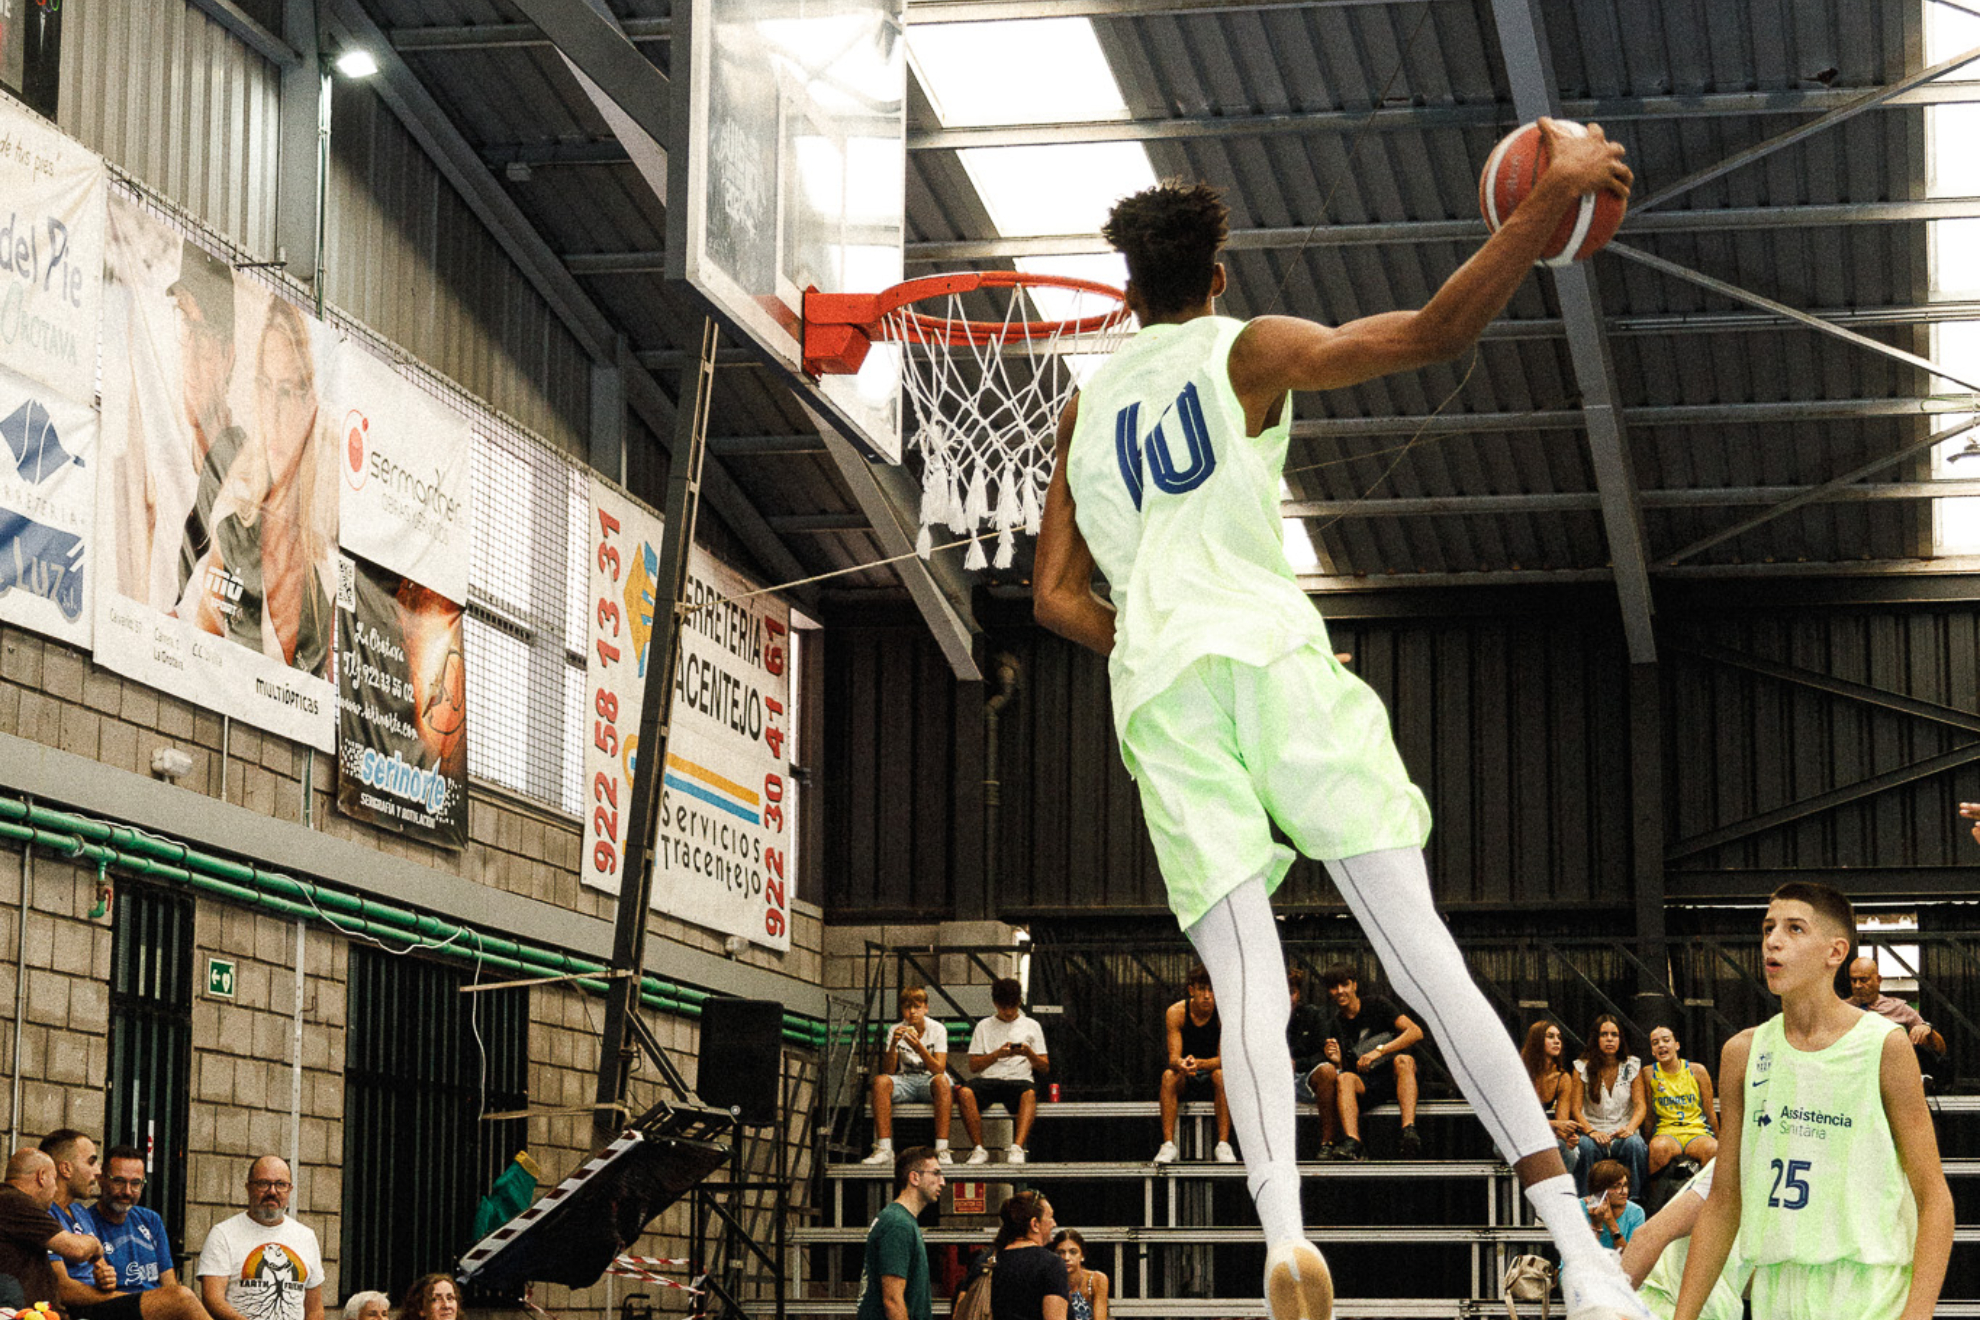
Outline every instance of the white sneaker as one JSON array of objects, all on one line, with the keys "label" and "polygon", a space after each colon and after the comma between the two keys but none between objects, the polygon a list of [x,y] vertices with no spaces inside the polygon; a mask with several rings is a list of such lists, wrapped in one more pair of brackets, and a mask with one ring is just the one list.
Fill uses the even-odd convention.
[{"label": "white sneaker", "polygon": [[1179,1151],[1175,1141],[1164,1141],[1153,1158],[1153,1163],[1159,1165],[1174,1163],[1179,1157]]},{"label": "white sneaker", "polygon": [[990,1157],[988,1149],[978,1145],[967,1158],[964,1163],[970,1166],[978,1166],[988,1164]]},{"label": "white sneaker", "polygon": [[1233,1164],[1238,1162],[1233,1148],[1228,1141],[1221,1141],[1216,1144],[1214,1152],[1214,1158],[1216,1162],[1224,1164]]},{"label": "white sneaker", "polygon": [[879,1165],[891,1163],[895,1157],[895,1153],[890,1145],[876,1145],[872,1153],[860,1162],[865,1165]]},{"label": "white sneaker", "polygon": [[952,1166],[953,1160],[950,1149],[946,1147],[941,1147],[936,1150],[936,1157],[940,1166]]},{"label": "white sneaker", "polygon": [[1026,1163],[1026,1151],[1021,1147],[1014,1145],[1008,1148],[1006,1158],[1007,1164],[1016,1165],[1022,1165]]},{"label": "white sneaker", "polygon": [[1651,1320],[1650,1312],[1628,1283],[1627,1278],[1613,1257],[1606,1254],[1600,1261],[1589,1262],[1588,1266],[1566,1268],[1562,1271],[1561,1286],[1567,1320]]},{"label": "white sneaker", "polygon": [[1319,1250],[1303,1239],[1286,1239],[1272,1246],[1268,1252],[1265,1275],[1265,1292],[1271,1320],[1332,1320],[1334,1289],[1330,1272]]}]

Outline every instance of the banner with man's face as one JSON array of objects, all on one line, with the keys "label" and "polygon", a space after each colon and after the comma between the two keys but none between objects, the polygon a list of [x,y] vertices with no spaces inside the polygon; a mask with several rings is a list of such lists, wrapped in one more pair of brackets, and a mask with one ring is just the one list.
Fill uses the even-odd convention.
[{"label": "banner with man's face", "polygon": [[250,281],[237,280],[231,267],[123,198],[111,199],[104,330],[103,410],[97,485],[100,572],[95,592],[95,659],[107,668],[271,732],[327,750],[334,746],[336,695],[328,676],[334,641],[340,479],[317,383],[332,341],[293,305]]}]

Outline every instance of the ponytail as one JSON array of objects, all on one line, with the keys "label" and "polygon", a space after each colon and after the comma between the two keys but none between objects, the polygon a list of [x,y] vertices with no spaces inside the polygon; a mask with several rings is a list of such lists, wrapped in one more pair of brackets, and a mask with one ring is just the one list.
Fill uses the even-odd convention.
[{"label": "ponytail", "polygon": [[1043,1215],[1046,1202],[1042,1194],[1035,1191],[1023,1191],[1008,1197],[1000,1209],[1001,1223],[993,1243],[993,1250],[1000,1251],[1011,1243],[1030,1234],[1035,1223]]}]

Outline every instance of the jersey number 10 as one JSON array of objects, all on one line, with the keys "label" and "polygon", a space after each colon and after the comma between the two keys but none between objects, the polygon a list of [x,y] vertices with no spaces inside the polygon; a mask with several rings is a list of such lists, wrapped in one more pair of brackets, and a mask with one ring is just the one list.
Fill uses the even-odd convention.
[{"label": "jersey number 10", "polygon": [[1144,442],[1139,436],[1139,401],[1119,410],[1116,419],[1116,450],[1120,471],[1137,510],[1141,509],[1145,484],[1144,467],[1158,490],[1171,494],[1183,494],[1201,485],[1214,470],[1217,462],[1195,382],[1186,385],[1170,410],[1179,417],[1187,455],[1186,465],[1179,468],[1170,449],[1164,425],[1160,420]]}]

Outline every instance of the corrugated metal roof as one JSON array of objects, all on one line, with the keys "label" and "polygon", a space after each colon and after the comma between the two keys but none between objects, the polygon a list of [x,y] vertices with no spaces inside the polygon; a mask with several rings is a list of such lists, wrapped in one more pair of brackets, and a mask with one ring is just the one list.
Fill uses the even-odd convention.
[{"label": "corrugated metal roof", "polygon": [[[1168,13],[1094,20],[1131,112],[1140,121],[1229,121],[1146,144],[1158,174],[1201,178],[1225,188],[1234,230],[1315,228],[1310,239],[1229,251],[1230,314],[1286,312],[1333,323],[1424,303],[1477,245],[1448,233],[1345,246],[1329,240],[1332,225],[1473,221],[1477,168],[1515,115],[1491,0],[1414,0],[1408,3]],[[1497,414],[1578,410],[1582,401],[1550,278],[1535,277],[1511,301],[1510,321],[1553,321],[1552,333],[1490,336],[1472,357],[1297,402],[1302,419],[1490,415],[1479,428],[1296,438],[1287,476],[1295,498],[1337,504],[1307,522],[1329,575],[1601,570],[1612,554],[1598,508],[1400,515],[1380,510],[1388,498],[1594,494],[1587,438],[1578,428],[1505,426]],[[1561,98],[1595,103],[1637,170],[1639,199],[1807,120],[1848,89],[1878,88],[1919,67],[1923,46],[1918,0],[1761,0],[1707,5],[1671,0],[1539,0]],[[1920,397],[1925,373],[1799,327],[1612,331],[1609,346],[1638,486],[1645,492],[1813,486],[1925,436],[1925,416],[1805,419],[1733,414],[1707,424],[1629,423],[1632,409]],[[1927,301],[1926,224],[1921,220],[1788,226],[1748,219],[1721,227],[1624,234],[1642,249],[1799,308],[1897,308]],[[1657,212],[1688,213],[1914,200],[1926,195],[1923,109],[1878,108],[1686,192]],[[466,137],[489,153],[605,142],[610,133],[554,51],[541,46],[410,51],[409,63]],[[507,188],[557,252],[659,252],[665,218],[641,177],[625,164],[543,165]],[[1922,502],[1814,503],[1688,557],[1696,565],[1895,560],[1931,553],[1930,518]],[[906,204],[909,243],[997,237],[954,151],[936,145],[910,153]],[[691,347],[701,313],[655,273],[585,276],[586,286],[638,352]],[[847,512],[854,504],[822,456],[789,454],[729,461],[731,472],[766,516]],[[1734,302],[1607,254],[1594,263],[1603,311],[1612,322],[1740,311]],[[731,436],[802,433],[806,420],[768,371],[724,371],[714,430]],[[1674,507],[1648,500],[1641,516],[1652,565],[1760,506]],[[363,0],[384,28],[520,22],[502,0]],[[870,535],[832,531],[787,537],[804,562],[823,571],[878,557]],[[1921,324],[1869,331],[1917,353],[1929,343]],[[1930,470],[1923,454],[1875,473],[1870,481],[1917,480]],[[621,18],[664,17],[666,0],[612,0]],[[924,97],[910,91],[911,128],[939,129]],[[1258,116],[1332,115],[1302,132]],[[866,588],[893,580],[875,569],[851,580]],[[666,43],[639,46],[664,71]],[[1355,127],[1378,104],[1388,116],[1380,126]]]}]

